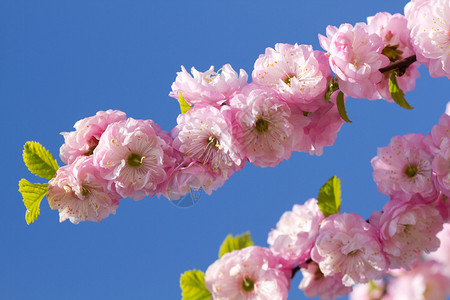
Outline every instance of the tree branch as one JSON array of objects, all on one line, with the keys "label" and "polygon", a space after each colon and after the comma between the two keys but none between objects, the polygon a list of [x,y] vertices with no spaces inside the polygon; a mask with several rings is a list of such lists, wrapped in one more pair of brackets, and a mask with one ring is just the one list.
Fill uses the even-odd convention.
[{"label": "tree branch", "polygon": [[398,69],[400,74],[398,75],[400,76],[404,74],[406,70],[410,65],[416,61],[416,55],[413,55],[391,64],[383,68],[382,68],[378,70],[382,73],[385,73],[392,70]]}]

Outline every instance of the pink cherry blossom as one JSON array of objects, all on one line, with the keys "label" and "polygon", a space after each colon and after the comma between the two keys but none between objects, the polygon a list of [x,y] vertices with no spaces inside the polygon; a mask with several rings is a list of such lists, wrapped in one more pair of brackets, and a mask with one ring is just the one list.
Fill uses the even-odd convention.
[{"label": "pink cherry blossom", "polygon": [[128,120],[115,123],[110,125],[102,136],[94,153],[94,164],[99,167],[102,176],[113,183],[118,193],[123,197],[128,197],[139,200],[146,196],[152,196],[161,192],[158,185],[163,184],[167,177],[167,171],[174,167],[175,160],[172,156],[171,139],[167,132],[161,130],[160,126],[149,120],[137,120],[130,118]]},{"label": "pink cherry blossom", "polygon": [[329,57],[330,67],[337,76],[340,90],[348,96],[356,98],[376,99],[378,95],[375,85],[381,81],[383,76],[379,69],[389,65],[389,59],[381,53],[383,46],[381,38],[376,34],[369,34],[367,23],[357,23],[354,27],[349,24],[343,24],[338,28],[334,26],[328,26],[326,30],[327,37],[319,34],[319,38],[322,48],[326,50]]},{"label": "pink cherry blossom", "polygon": [[[325,105],[320,109],[314,112],[308,114],[307,118],[310,119],[308,126],[306,126],[304,131],[308,136],[311,142],[311,149],[308,153],[319,156],[323,154],[323,146],[332,146],[337,138],[337,134],[344,123],[338,111],[336,104],[336,99],[339,92],[334,92],[331,96],[330,102]],[[346,101],[346,96],[344,96],[344,101]]]},{"label": "pink cherry blossom", "polygon": [[442,264],[445,272],[446,276],[450,278],[450,223],[445,223],[443,226],[443,230],[438,233],[437,237],[440,241],[440,247],[435,251],[424,255],[426,259],[430,260],[434,260]]},{"label": "pink cherry blossom", "polygon": [[250,84],[230,99],[230,106],[233,112],[234,119],[237,126],[233,127],[237,142],[236,146],[241,156],[247,158],[249,162],[261,167],[275,166],[285,159],[289,159],[292,152],[292,126],[289,122],[290,110],[287,104],[283,102],[273,90],[267,87]]},{"label": "pink cherry blossom", "polygon": [[231,119],[231,112],[229,106],[222,106],[220,110],[212,106],[207,106],[203,107],[195,107],[191,109],[186,113],[178,116],[177,121],[178,125],[172,130],[173,142],[173,147],[184,155],[186,159],[199,162],[205,167],[219,176],[223,176],[227,178],[235,171],[243,167],[240,155],[235,145],[234,137],[232,135],[233,127]]},{"label": "pink cherry blossom", "polygon": [[162,194],[170,200],[178,200],[183,196],[194,191],[203,190],[209,195],[224,184],[227,178],[223,176],[218,176],[214,173],[203,167],[201,163],[194,161],[180,164],[171,172],[167,184],[164,188]]},{"label": "pink cherry blossom", "polygon": [[429,71],[431,77],[436,77],[445,76],[450,79],[450,2],[447,0],[436,0],[422,1],[412,1],[405,6],[405,15],[408,20],[408,26],[411,31],[411,37],[418,62],[425,64]]},{"label": "pink cherry blossom", "polygon": [[256,246],[252,246],[239,250],[235,250],[224,255],[218,260],[209,266],[205,274],[205,282],[206,288],[212,293],[212,299],[219,300],[278,300],[287,299],[288,293],[290,286],[290,277],[291,271],[284,271],[277,269],[278,262],[269,249]]},{"label": "pink cherry blossom", "polygon": [[311,252],[311,258],[318,263],[321,271],[326,276],[340,275],[342,279],[342,283],[346,286],[350,286],[359,283],[366,283],[370,280],[380,279],[387,268],[387,261],[382,251],[376,228],[372,225],[368,223],[360,216],[352,213],[339,213],[330,216],[323,220],[320,229],[315,245]]},{"label": "pink cherry blossom", "polygon": [[182,71],[177,73],[176,81],[172,85],[172,92],[168,95],[177,99],[179,99],[180,92],[186,102],[191,105],[202,103],[220,103],[228,99],[231,94],[246,85],[248,80],[248,74],[241,68],[239,76],[228,63],[218,71],[214,71],[214,66],[211,66],[210,69],[205,72],[199,72],[193,66],[191,72],[193,76],[190,75],[182,65],[181,67]]},{"label": "pink cherry blossom", "polygon": [[93,156],[81,156],[71,164],[63,166],[57,170],[56,177],[50,180],[47,193],[47,198],[51,209],[59,209],[60,223],[68,219],[75,224],[86,220],[99,222],[109,216],[109,214],[115,214],[117,208],[120,202],[120,198],[118,194],[108,189],[108,182],[101,177],[98,170],[93,166]]},{"label": "pink cherry blossom", "polygon": [[432,170],[431,165],[433,157],[429,151],[427,145],[424,141],[425,136],[421,134],[408,134],[404,136],[393,137],[387,147],[378,148],[378,155],[372,159],[371,163],[374,170],[373,177],[378,187],[378,191],[387,195],[394,195],[398,193],[402,193],[402,198],[406,201],[411,198],[413,194],[418,193],[426,200],[432,201],[436,199],[437,193],[432,178]]},{"label": "pink cherry blossom", "polygon": [[[376,34],[382,38],[383,48],[382,54],[386,55],[390,60],[391,64],[395,62],[415,54],[410,39],[410,32],[407,26],[407,20],[403,15],[397,14],[392,15],[386,12],[381,12],[372,17],[368,17],[368,32],[371,34]],[[416,63],[410,65],[404,74],[396,78],[399,86],[403,92],[412,91],[415,87],[415,81],[420,75],[417,69],[420,64]],[[376,86],[380,97],[390,102],[394,102],[389,91],[389,77],[391,76],[391,72],[387,72],[383,74],[383,79]]]},{"label": "pink cherry blossom", "polygon": [[60,133],[64,136],[65,142],[60,149],[60,158],[64,163],[69,164],[75,161],[77,157],[92,155],[94,150],[96,147],[101,136],[109,124],[127,119],[125,113],[117,110],[110,110],[97,112],[95,116],[85,118],[76,122],[74,126],[76,131]]},{"label": "pink cherry blossom", "polygon": [[267,243],[270,245],[271,250],[280,260],[285,268],[291,268],[296,264],[300,265],[307,261],[310,257],[310,253],[319,231],[320,224],[324,217],[317,204],[317,200],[313,198],[306,201],[304,205],[294,205],[292,211],[288,211],[283,214],[277,224],[276,229],[273,229],[269,234]]},{"label": "pink cherry blossom", "polygon": [[349,296],[349,300],[388,300],[383,297],[385,292],[386,287],[386,283],[382,280],[375,280],[365,284],[359,284],[355,286]]},{"label": "pink cherry blossom", "polygon": [[302,281],[300,282],[299,289],[303,291],[307,297],[314,297],[318,296],[321,300],[335,299],[338,297],[342,297],[346,295],[352,291],[351,287],[344,286],[340,276],[324,276],[316,262],[312,262],[307,264],[306,268],[301,268],[301,270],[303,277]]},{"label": "pink cherry blossom", "polygon": [[394,273],[395,278],[389,282],[387,289],[389,299],[402,300],[445,300],[446,296],[450,294],[450,279],[443,272],[443,266],[435,261],[423,261],[425,262],[420,262],[409,271],[402,270]]},{"label": "pink cherry blossom", "polygon": [[446,114],[443,114],[440,119],[438,125],[433,126],[433,127],[427,141],[429,141],[430,150],[434,155],[432,163],[432,169],[435,176],[434,181],[437,188],[441,191],[448,197],[450,197],[450,116]]},{"label": "pink cherry blossom", "polygon": [[329,67],[327,58],[322,51],[313,50],[311,45],[292,45],[279,43],[275,45],[275,49],[270,48],[266,48],[265,54],[259,56],[255,63],[252,75],[253,81],[258,84],[269,86],[277,90],[285,101],[289,103],[298,105],[303,111],[314,111],[325,104],[324,96],[327,90],[328,83],[331,78],[331,72]]},{"label": "pink cherry blossom", "polygon": [[381,242],[386,256],[390,262],[390,268],[407,268],[416,261],[422,251],[428,253],[436,250],[439,246],[439,240],[436,236],[438,232],[442,230],[443,224],[443,220],[438,210],[430,205],[421,203],[421,201],[410,201],[406,202],[401,200],[391,199],[383,208],[383,213],[376,212],[371,215],[370,222],[379,229]]}]

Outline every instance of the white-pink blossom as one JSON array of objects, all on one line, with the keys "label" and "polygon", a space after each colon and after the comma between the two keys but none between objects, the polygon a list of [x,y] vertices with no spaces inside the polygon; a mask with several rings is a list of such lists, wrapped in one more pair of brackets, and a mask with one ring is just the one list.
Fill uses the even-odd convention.
[{"label": "white-pink blossom", "polygon": [[440,244],[439,248],[435,251],[424,255],[425,258],[429,260],[434,260],[442,264],[446,275],[450,278],[450,223],[445,223],[442,230],[437,234],[437,238],[440,240]]},{"label": "white-pink blossom", "polygon": [[382,251],[376,228],[372,225],[368,223],[361,217],[353,213],[339,213],[330,216],[323,220],[314,246],[311,252],[311,256],[312,260],[318,263],[321,271],[325,276],[330,276],[339,275],[342,279],[342,283],[346,286],[350,286],[359,283],[366,283],[370,280],[380,279],[387,268],[387,261]]},{"label": "white-pink blossom", "polygon": [[302,267],[301,270],[303,277],[301,283],[300,281],[299,289],[303,291],[307,297],[320,297],[321,300],[335,299],[338,297],[342,297],[346,295],[352,291],[352,287],[345,286],[342,284],[342,280],[340,276],[324,276],[316,262],[309,262],[306,267]]},{"label": "white-pink blossom", "polygon": [[411,31],[411,37],[418,62],[425,64],[429,71],[431,77],[438,77],[445,76],[450,79],[450,2],[447,0],[433,0],[425,1],[421,0],[417,1],[412,0],[405,7],[405,15],[408,20],[408,27]]},{"label": "white-pink blossom", "polygon": [[[370,34],[377,34],[382,39],[383,47],[382,54],[388,57],[391,63],[393,63],[413,55],[415,54],[411,43],[410,32],[407,26],[407,20],[402,14],[396,14],[392,15],[386,12],[381,12],[372,17],[368,17],[368,30]],[[418,63],[412,63],[406,70],[405,74],[397,74],[397,81],[399,86],[403,92],[412,91],[415,87],[415,81],[420,75],[417,69],[419,65]],[[380,97],[390,102],[394,102],[389,90],[389,79],[391,75],[391,72],[387,72],[383,74],[383,78],[376,86]]]},{"label": "white-pink blossom", "polygon": [[246,158],[250,162],[257,166],[262,167],[275,166],[285,159],[289,159],[292,152],[292,126],[289,121],[291,113],[287,104],[281,100],[275,91],[267,87],[254,84],[250,84],[234,95],[230,100],[230,106],[233,113],[234,121],[236,126],[233,126],[233,133],[236,138],[236,146],[242,158]]},{"label": "white-pink blossom", "polygon": [[126,119],[126,113],[116,110],[108,110],[106,111],[98,111],[95,116],[85,118],[76,122],[74,127],[77,131],[67,132],[63,132],[60,134],[64,136],[65,142],[60,149],[60,158],[64,163],[69,164],[75,161],[80,156],[85,156],[92,155],[94,150],[96,147],[101,136],[109,124],[116,122],[121,121]]},{"label": "white-pink blossom", "polygon": [[429,204],[425,204],[420,201],[411,200],[406,202],[401,200],[391,199],[383,208],[383,212],[374,212],[370,219],[370,223],[377,227],[379,231],[383,249],[390,263],[389,268],[393,269],[398,268],[403,268],[407,269],[418,259],[421,252],[428,253],[435,250],[439,247],[439,239],[435,236],[442,230],[443,224],[443,220],[438,210]]},{"label": "white-pink blossom", "polygon": [[120,196],[116,193],[108,189],[108,182],[100,176],[98,169],[93,166],[93,156],[81,156],[71,164],[63,166],[57,170],[56,177],[50,180],[47,192],[47,198],[51,209],[59,209],[60,223],[68,219],[75,224],[86,220],[98,222],[115,213],[120,201]]},{"label": "white-pink blossom", "polygon": [[304,111],[314,111],[321,107],[325,102],[324,97],[327,90],[329,80],[331,79],[331,72],[329,67],[327,58],[322,51],[315,50],[309,45],[292,45],[277,43],[274,48],[266,48],[265,54],[260,55],[254,65],[254,70],[252,74],[253,81],[258,84],[269,86],[277,90],[286,102],[297,105]]},{"label": "white-pink blossom", "polygon": [[220,110],[212,106],[205,106],[203,107],[195,107],[191,109],[186,113],[178,116],[177,121],[178,125],[172,129],[173,143],[173,147],[184,155],[185,159],[189,159],[200,163],[218,176],[222,176],[227,178],[235,171],[241,168],[243,163],[236,147],[232,133],[233,129],[230,107],[226,106],[222,106]]},{"label": "white-pink blossom", "polygon": [[382,280],[375,280],[365,284],[359,284],[353,287],[353,291],[349,294],[349,300],[388,300],[382,296],[384,296],[386,287],[386,283]]},{"label": "white-pink blossom", "polygon": [[202,164],[196,161],[190,161],[192,162],[181,163],[172,171],[162,191],[163,195],[170,200],[177,200],[188,193],[192,193],[201,189],[205,191],[209,195],[224,184],[227,178],[223,176],[218,176],[207,168],[204,168]]},{"label": "white-pink blossom", "polygon": [[291,271],[284,271],[277,269],[278,262],[269,249],[256,246],[252,246],[239,250],[235,250],[225,254],[218,260],[209,266],[205,274],[205,282],[206,288],[212,293],[212,299],[219,300],[280,300],[287,299],[288,293],[290,286],[290,277]]},{"label": "white-pink blossom", "polygon": [[337,76],[340,90],[348,96],[356,98],[376,99],[378,95],[375,85],[381,81],[383,76],[379,69],[389,65],[389,59],[381,53],[383,46],[381,38],[376,34],[370,34],[366,23],[357,23],[354,27],[349,24],[343,24],[338,28],[334,26],[328,26],[326,30],[327,37],[319,34],[319,40],[322,48],[326,50],[329,58],[330,67]]},{"label": "white-pink blossom", "polygon": [[374,170],[373,177],[378,187],[378,191],[387,195],[394,195],[400,193],[402,198],[407,201],[416,193],[420,194],[426,201],[432,201],[436,199],[437,193],[432,178],[432,169],[431,165],[433,157],[429,151],[423,134],[407,134],[407,135],[393,137],[387,147],[378,148],[377,156],[373,158],[371,162]]},{"label": "white-pink blossom", "polygon": [[443,273],[443,267],[441,264],[434,261],[423,261],[425,262],[420,262],[409,271],[404,270],[393,272],[394,278],[389,283],[387,287],[387,295],[388,299],[403,300],[445,300],[450,293],[450,278]]},{"label": "white-pink blossom", "polygon": [[[307,119],[309,119],[308,125],[304,129],[304,133],[309,137],[305,141],[310,141],[311,145],[309,152],[311,155],[314,154],[318,156],[323,155],[323,146],[332,146],[337,138],[337,134],[344,123],[344,122],[339,113],[336,104],[336,100],[338,93],[337,91],[331,95],[330,102],[332,103],[328,103],[318,110],[307,115]],[[295,130],[294,136],[295,142],[296,147],[305,143],[295,137],[300,137]],[[347,96],[344,96],[344,101],[346,101]],[[293,148],[297,150],[299,148]]]},{"label": "white-pink blossom", "polygon": [[171,139],[167,132],[161,130],[160,126],[149,120],[137,120],[130,118],[127,120],[111,124],[101,137],[98,145],[94,152],[94,163],[100,170],[101,175],[111,183],[122,197],[128,197],[139,200],[146,196],[153,196],[161,192],[160,187],[168,177],[167,172],[174,167],[175,159],[172,155]]},{"label": "white-pink blossom", "polygon": [[179,99],[180,92],[186,102],[191,105],[202,103],[207,103],[212,104],[217,103],[221,103],[228,99],[232,93],[238,90],[247,84],[248,76],[246,72],[242,69],[240,69],[239,76],[228,63],[217,71],[214,71],[214,66],[211,66],[209,70],[202,72],[197,71],[193,66],[191,72],[193,76],[190,75],[182,65],[181,67],[182,71],[177,73],[176,81],[172,85],[172,90],[169,96]]},{"label": "white-pink blossom", "polygon": [[296,264],[300,265],[307,261],[310,257],[310,253],[318,234],[320,225],[324,217],[317,204],[317,200],[313,198],[305,202],[304,205],[294,205],[292,211],[288,211],[283,214],[277,224],[276,228],[269,233],[267,242],[270,246],[271,251],[278,257],[285,268],[291,268]]}]

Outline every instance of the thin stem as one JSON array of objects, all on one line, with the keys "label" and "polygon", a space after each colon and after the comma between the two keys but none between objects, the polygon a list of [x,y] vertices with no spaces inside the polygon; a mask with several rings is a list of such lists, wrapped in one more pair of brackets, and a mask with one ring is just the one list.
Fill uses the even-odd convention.
[{"label": "thin stem", "polygon": [[412,55],[394,63],[393,63],[386,67],[380,69],[378,70],[382,73],[384,73],[392,70],[399,69],[401,73],[403,71],[403,74],[409,66],[416,61],[416,55]]}]

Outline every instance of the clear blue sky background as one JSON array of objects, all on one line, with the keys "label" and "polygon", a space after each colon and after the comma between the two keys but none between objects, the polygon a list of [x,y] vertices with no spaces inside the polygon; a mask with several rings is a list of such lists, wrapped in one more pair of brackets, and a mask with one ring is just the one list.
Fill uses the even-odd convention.
[{"label": "clear blue sky background", "polygon": [[[93,115],[99,110],[118,109],[125,111],[129,117],[153,120],[169,131],[175,124],[179,109],[176,101],[167,95],[181,65],[202,70],[229,63],[237,70],[242,67],[250,74],[257,56],[278,42],[308,44],[320,50],[317,33],[325,34],[326,25],[355,24],[380,11],[403,12],[404,1],[366,1],[356,0],[328,1],[245,1],[117,1],[111,0],[39,1],[1,0],[0,5],[0,45],[1,155],[3,162],[1,175],[2,203],[0,214],[0,299],[180,299],[179,276],[183,271],[195,268],[205,270],[217,257],[219,246],[226,235],[251,231],[256,244],[266,246],[267,235],[283,212],[317,194],[320,187],[330,176],[336,175],[342,179],[342,211],[359,213],[366,219],[373,210],[380,210],[388,198],[378,193],[372,178],[371,158],[376,155],[376,147],[387,145],[392,136],[415,132],[428,133],[444,111],[450,86],[447,78],[430,79],[424,66],[415,90],[407,94],[407,101],[416,108],[409,112],[385,101],[347,100],[347,111],[353,123],[344,125],[334,146],[326,148],[321,158],[298,152],[277,167],[262,169],[248,165],[211,196],[203,195],[196,206],[185,209],[177,208],[166,199],[146,198],[139,202],[127,198],[122,201],[116,214],[99,223],[85,222],[76,226],[66,221],[60,225],[57,211],[50,210],[47,202],[43,200],[39,220],[28,227],[24,219],[25,209],[16,183],[23,177],[35,182],[40,180],[28,173],[21,156],[23,144],[29,140],[39,141],[57,156],[63,139],[58,132],[71,131],[76,120]],[[300,279],[296,276],[289,299],[303,299],[303,293],[297,289]]]}]

